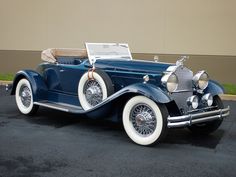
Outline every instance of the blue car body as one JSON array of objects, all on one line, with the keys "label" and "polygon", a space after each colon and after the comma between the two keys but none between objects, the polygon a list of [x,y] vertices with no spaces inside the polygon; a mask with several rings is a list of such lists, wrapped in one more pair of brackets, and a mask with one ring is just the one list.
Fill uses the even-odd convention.
[{"label": "blue car body", "polygon": [[[224,117],[228,117],[230,108],[224,107],[219,95],[224,93],[222,86],[215,81],[209,79],[208,74],[204,71],[200,71],[194,75],[192,71],[183,65],[183,59],[179,60],[174,64],[153,61],[129,59],[130,53],[127,44],[104,44],[96,46],[98,44],[90,43],[97,49],[107,49],[109,46],[124,54],[125,58],[100,58],[92,58],[91,51],[79,58],[81,51],[77,52],[78,56],[59,56],[55,58],[51,55],[53,51],[48,49],[45,53],[46,60],[37,67],[36,71],[32,70],[22,70],[17,73],[14,79],[11,94],[15,95],[18,108],[23,114],[30,115],[36,112],[39,106],[42,106],[62,111],[78,114],[86,114],[88,117],[101,119],[108,118],[113,121],[122,121],[127,135],[136,143],[142,145],[150,145],[160,141],[163,138],[167,128],[184,127],[188,127],[192,132],[210,133],[216,130],[220,125]],[[108,53],[113,55],[117,53],[115,51]],[[123,51],[128,51],[128,54]]]},{"label": "blue car body", "polygon": [[[83,114],[85,113],[90,115],[92,112],[96,112],[97,117],[103,113],[101,110],[108,110],[105,106],[109,107],[110,102],[117,102],[127,95],[138,94],[144,95],[154,100],[159,103],[167,103],[172,101],[164,89],[160,82],[163,73],[171,64],[136,61],[109,60],[99,60],[96,64],[96,70],[101,70],[107,73],[113,82],[115,92],[106,100],[89,111],[82,110],[78,96],[78,84],[81,77],[87,71],[92,68],[87,59],[82,60],[74,58],[62,58],[61,63],[54,64],[52,63],[43,63],[39,65],[36,71],[30,70],[22,70],[17,73],[14,80],[11,94],[14,95],[17,83],[22,78],[27,78],[31,84],[34,96],[34,102],[47,101],[57,103],[63,103],[77,107],[77,109],[71,109],[70,112],[74,113]],[[143,84],[143,75],[150,75],[150,80],[147,84]],[[68,63],[68,59],[73,62]],[[97,114],[100,110],[102,113]],[[114,113],[117,112],[113,110]]]},{"label": "blue car body", "polygon": [[[27,78],[30,82],[33,90],[34,98],[34,102],[41,102],[64,103],[73,106],[73,109],[69,109],[68,112],[91,115],[91,117],[100,117],[105,112],[112,116],[114,121],[120,120],[117,111],[121,108],[116,106],[114,107],[118,109],[113,109],[109,112],[110,103],[115,105],[120,102],[125,98],[125,102],[130,97],[134,95],[144,95],[158,103],[162,103],[174,105],[171,109],[175,111],[176,114],[180,115],[179,109],[175,101],[171,98],[166,89],[161,82],[162,77],[167,68],[175,64],[159,63],[141,60],[137,60],[129,61],[108,59],[104,60],[98,60],[96,63],[96,70],[101,70],[107,73],[113,82],[115,93],[112,95],[103,102],[90,110],[86,111],[82,109],[78,97],[78,84],[81,77],[87,71],[92,68],[92,67],[87,59],[69,58],[66,57],[61,59],[59,63],[43,63],[39,65],[36,71],[30,70],[22,70],[17,73],[14,80],[11,94],[15,94],[15,91],[17,83],[21,78]],[[213,94],[214,95],[222,94],[224,91],[221,85],[214,81],[210,81],[208,86],[204,92]],[[149,82],[144,84],[143,78],[147,74],[150,78]]]}]

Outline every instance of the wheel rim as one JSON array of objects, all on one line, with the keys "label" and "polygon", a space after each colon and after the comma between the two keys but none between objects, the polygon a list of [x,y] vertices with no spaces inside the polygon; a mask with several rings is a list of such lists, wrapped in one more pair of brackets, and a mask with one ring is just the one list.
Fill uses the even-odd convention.
[{"label": "wheel rim", "polygon": [[138,134],[145,137],[150,136],[155,131],[156,127],[156,118],[154,112],[152,108],[146,104],[136,104],[132,109],[130,113],[130,122],[131,122],[133,127]]},{"label": "wheel rim", "polygon": [[31,104],[31,99],[32,97],[30,89],[27,85],[22,85],[19,92],[19,96],[21,101],[24,106],[28,108]]},{"label": "wheel rim", "polygon": [[84,91],[85,97],[88,103],[92,106],[94,106],[100,103],[101,101],[102,103],[103,95],[102,89],[99,83],[95,80],[90,80],[86,82],[84,87]]}]

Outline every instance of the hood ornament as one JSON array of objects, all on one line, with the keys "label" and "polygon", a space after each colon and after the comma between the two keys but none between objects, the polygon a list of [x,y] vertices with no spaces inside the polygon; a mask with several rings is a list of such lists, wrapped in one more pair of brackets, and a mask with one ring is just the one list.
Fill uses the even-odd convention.
[{"label": "hood ornament", "polygon": [[179,66],[183,66],[185,61],[190,58],[188,57],[190,56],[180,56],[176,62],[176,65]]}]

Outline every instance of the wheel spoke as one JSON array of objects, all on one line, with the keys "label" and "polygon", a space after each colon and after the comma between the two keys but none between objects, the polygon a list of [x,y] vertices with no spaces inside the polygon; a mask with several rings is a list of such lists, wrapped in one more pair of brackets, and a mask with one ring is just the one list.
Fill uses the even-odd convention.
[{"label": "wheel spoke", "polygon": [[136,104],[131,111],[130,116],[130,120],[134,128],[137,133],[143,136],[149,136],[155,131],[156,127],[156,118],[154,112],[151,107],[146,104]]},{"label": "wheel spoke", "polygon": [[92,106],[94,106],[100,103],[101,101],[102,103],[103,94],[102,89],[98,82],[95,80],[90,80],[88,81],[87,81],[84,87],[84,89],[85,97],[88,103]]},{"label": "wheel spoke", "polygon": [[29,107],[31,103],[31,99],[32,97],[31,92],[28,86],[26,85],[22,85],[22,87],[20,89],[19,95],[22,103],[25,107]]}]

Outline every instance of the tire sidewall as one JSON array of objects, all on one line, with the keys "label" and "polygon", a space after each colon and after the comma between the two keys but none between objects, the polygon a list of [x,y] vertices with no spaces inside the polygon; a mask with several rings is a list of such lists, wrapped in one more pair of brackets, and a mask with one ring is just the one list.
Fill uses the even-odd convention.
[{"label": "tire sidewall", "polygon": [[[150,145],[158,141],[161,136],[163,132],[164,126],[165,121],[163,121],[163,116],[161,110],[155,102],[148,98],[144,96],[136,96],[132,98],[131,98],[126,104],[123,111],[123,117],[122,115],[123,125],[125,130],[130,139],[131,139],[136,143],[140,145]],[[156,120],[156,128],[152,134],[146,137],[143,137],[137,133],[132,124],[130,120],[130,115],[132,108],[136,105],[141,103],[146,104],[153,110]]]},{"label": "tire sidewall", "polygon": [[96,80],[99,84],[101,87],[103,93],[103,97],[102,100],[106,99],[108,96],[107,87],[105,82],[102,77],[103,76],[101,76],[96,72],[88,72],[84,73],[79,82],[78,91],[78,95],[80,103],[83,109],[86,110],[90,109],[94,106],[91,106],[87,101],[85,95],[83,91],[84,91],[84,87],[86,83],[88,80],[88,78],[92,78]]},{"label": "tire sidewall", "polygon": [[[27,79],[22,79],[17,83],[15,95],[16,103],[18,107],[18,108],[22,114],[26,114],[26,115],[31,113],[32,110],[34,105],[33,104],[33,96],[32,89],[30,83]],[[20,96],[20,90],[22,86],[23,86],[25,85],[29,88],[31,96],[31,100],[30,105],[29,107],[25,107],[22,102]]]}]

